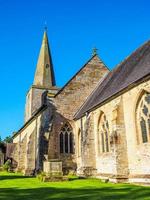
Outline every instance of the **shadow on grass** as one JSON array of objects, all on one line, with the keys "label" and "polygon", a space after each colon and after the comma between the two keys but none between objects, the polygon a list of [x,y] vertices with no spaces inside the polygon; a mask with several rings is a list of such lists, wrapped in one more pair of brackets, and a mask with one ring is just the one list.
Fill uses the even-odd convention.
[{"label": "shadow on grass", "polygon": [[3,175],[1,176],[0,174],[0,180],[4,180],[15,179],[21,179],[30,178],[34,178],[30,176],[16,175],[12,175],[8,174],[10,175]]},{"label": "shadow on grass", "polygon": [[[72,176],[72,177],[68,177],[69,178],[69,181],[76,181],[76,180],[83,179],[83,178],[81,178],[76,176],[74,177]],[[84,179],[85,179],[85,178]]]},{"label": "shadow on grass", "polygon": [[67,188],[44,187],[40,188],[25,189],[13,188],[1,188],[0,191],[0,200],[52,200],[64,200],[68,199],[73,200],[127,200],[125,199],[132,200],[150,200],[150,189],[145,187],[138,187],[134,186],[130,187],[128,184],[127,186],[115,187],[110,187],[90,188],[81,188],[77,189]]},{"label": "shadow on grass", "polygon": [[20,179],[23,178],[21,179],[30,178],[34,178],[30,176],[23,176],[19,175],[21,176],[0,176],[0,180],[4,180],[13,179]]},{"label": "shadow on grass", "polygon": [[[44,187],[44,183],[38,187],[38,183],[36,187],[31,181],[31,187],[35,187],[35,188],[30,188],[30,183],[27,187],[27,180],[24,184],[23,180],[20,180],[20,185],[24,186],[29,188],[22,188],[13,186],[13,181],[11,185],[7,184],[9,181],[5,183],[5,187],[2,181],[2,187],[4,188],[0,188],[0,200],[68,200],[103,200],[150,200],[150,187],[145,187],[137,186],[126,184],[110,184],[112,185],[106,184],[96,185],[96,187],[93,185],[90,186],[90,184],[85,186],[80,184],[78,188],[72,188],[70,185],[66,186],[64,181],[64,185],[59,185],[51,183]],[[17,179],[34,178],[32,177],[26,177],[21,175],[11,174],[2,174],[0,177],[0,181],[2,180]],[[75,183],[77,177],[72,177],[72,184],[78,184],[78,182]]]}]

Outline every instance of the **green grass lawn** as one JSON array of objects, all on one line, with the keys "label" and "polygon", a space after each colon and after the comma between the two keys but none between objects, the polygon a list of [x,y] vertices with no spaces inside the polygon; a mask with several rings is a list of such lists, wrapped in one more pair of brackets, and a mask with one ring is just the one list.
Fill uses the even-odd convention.
[{"label": "green grass lawn", "polygon": [[146,187],[138,186],[127,184],[121,184],[103,183],[96,179],[81,179],[63,182],[44,183],[39,181],[37,178],[25,177],[21,175],[17,174],[0,172],[0,200],[57,200],[64,200],[68,199],[73,200],[124,200],[128,199],[129,200],[135,199],[133,200],[150,200],[150,187]]}]

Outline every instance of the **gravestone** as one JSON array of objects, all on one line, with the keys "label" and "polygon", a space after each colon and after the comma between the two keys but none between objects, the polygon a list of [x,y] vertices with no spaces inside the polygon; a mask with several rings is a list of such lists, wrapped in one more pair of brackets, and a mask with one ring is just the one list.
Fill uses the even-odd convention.
[{"label": "gravestone", "polygon": [[57,159],[52,159],[54,160],[44,161],[43,168],[43,170],[46,174],[54,177],[57,176],[55,177],[61,176],[59,177],[63,176],[62,165],[62,161],[61,161]]}]

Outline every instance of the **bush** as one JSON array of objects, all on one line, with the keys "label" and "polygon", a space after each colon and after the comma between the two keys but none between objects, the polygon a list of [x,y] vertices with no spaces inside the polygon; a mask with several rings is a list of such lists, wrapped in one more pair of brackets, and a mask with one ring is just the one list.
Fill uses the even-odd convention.
[{"label": "bush", "polygon": [[40,172],[39,175],[38,173],[36,177],[41,181],[44,181],[42,180],[46,177],[46,173],[44,172]]},{"label": "bush", "polygon": [[9,172],[7,171],[11,171],[12,166],[11,161],[12,160],[8,159],[3,166],[3,170]]}]

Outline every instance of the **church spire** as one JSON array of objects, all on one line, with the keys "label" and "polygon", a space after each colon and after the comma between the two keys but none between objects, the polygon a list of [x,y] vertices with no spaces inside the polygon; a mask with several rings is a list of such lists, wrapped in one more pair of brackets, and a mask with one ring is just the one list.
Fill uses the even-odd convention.
[{"label": "church spire", "polygon": [[44,32],[44,33],[41,47],[37,64],[34,80],[34,86],[45,88],[49,88],[53,86],[55,86],[55,79],[53,67],[51,55],[48,40],[46,28]]}]

